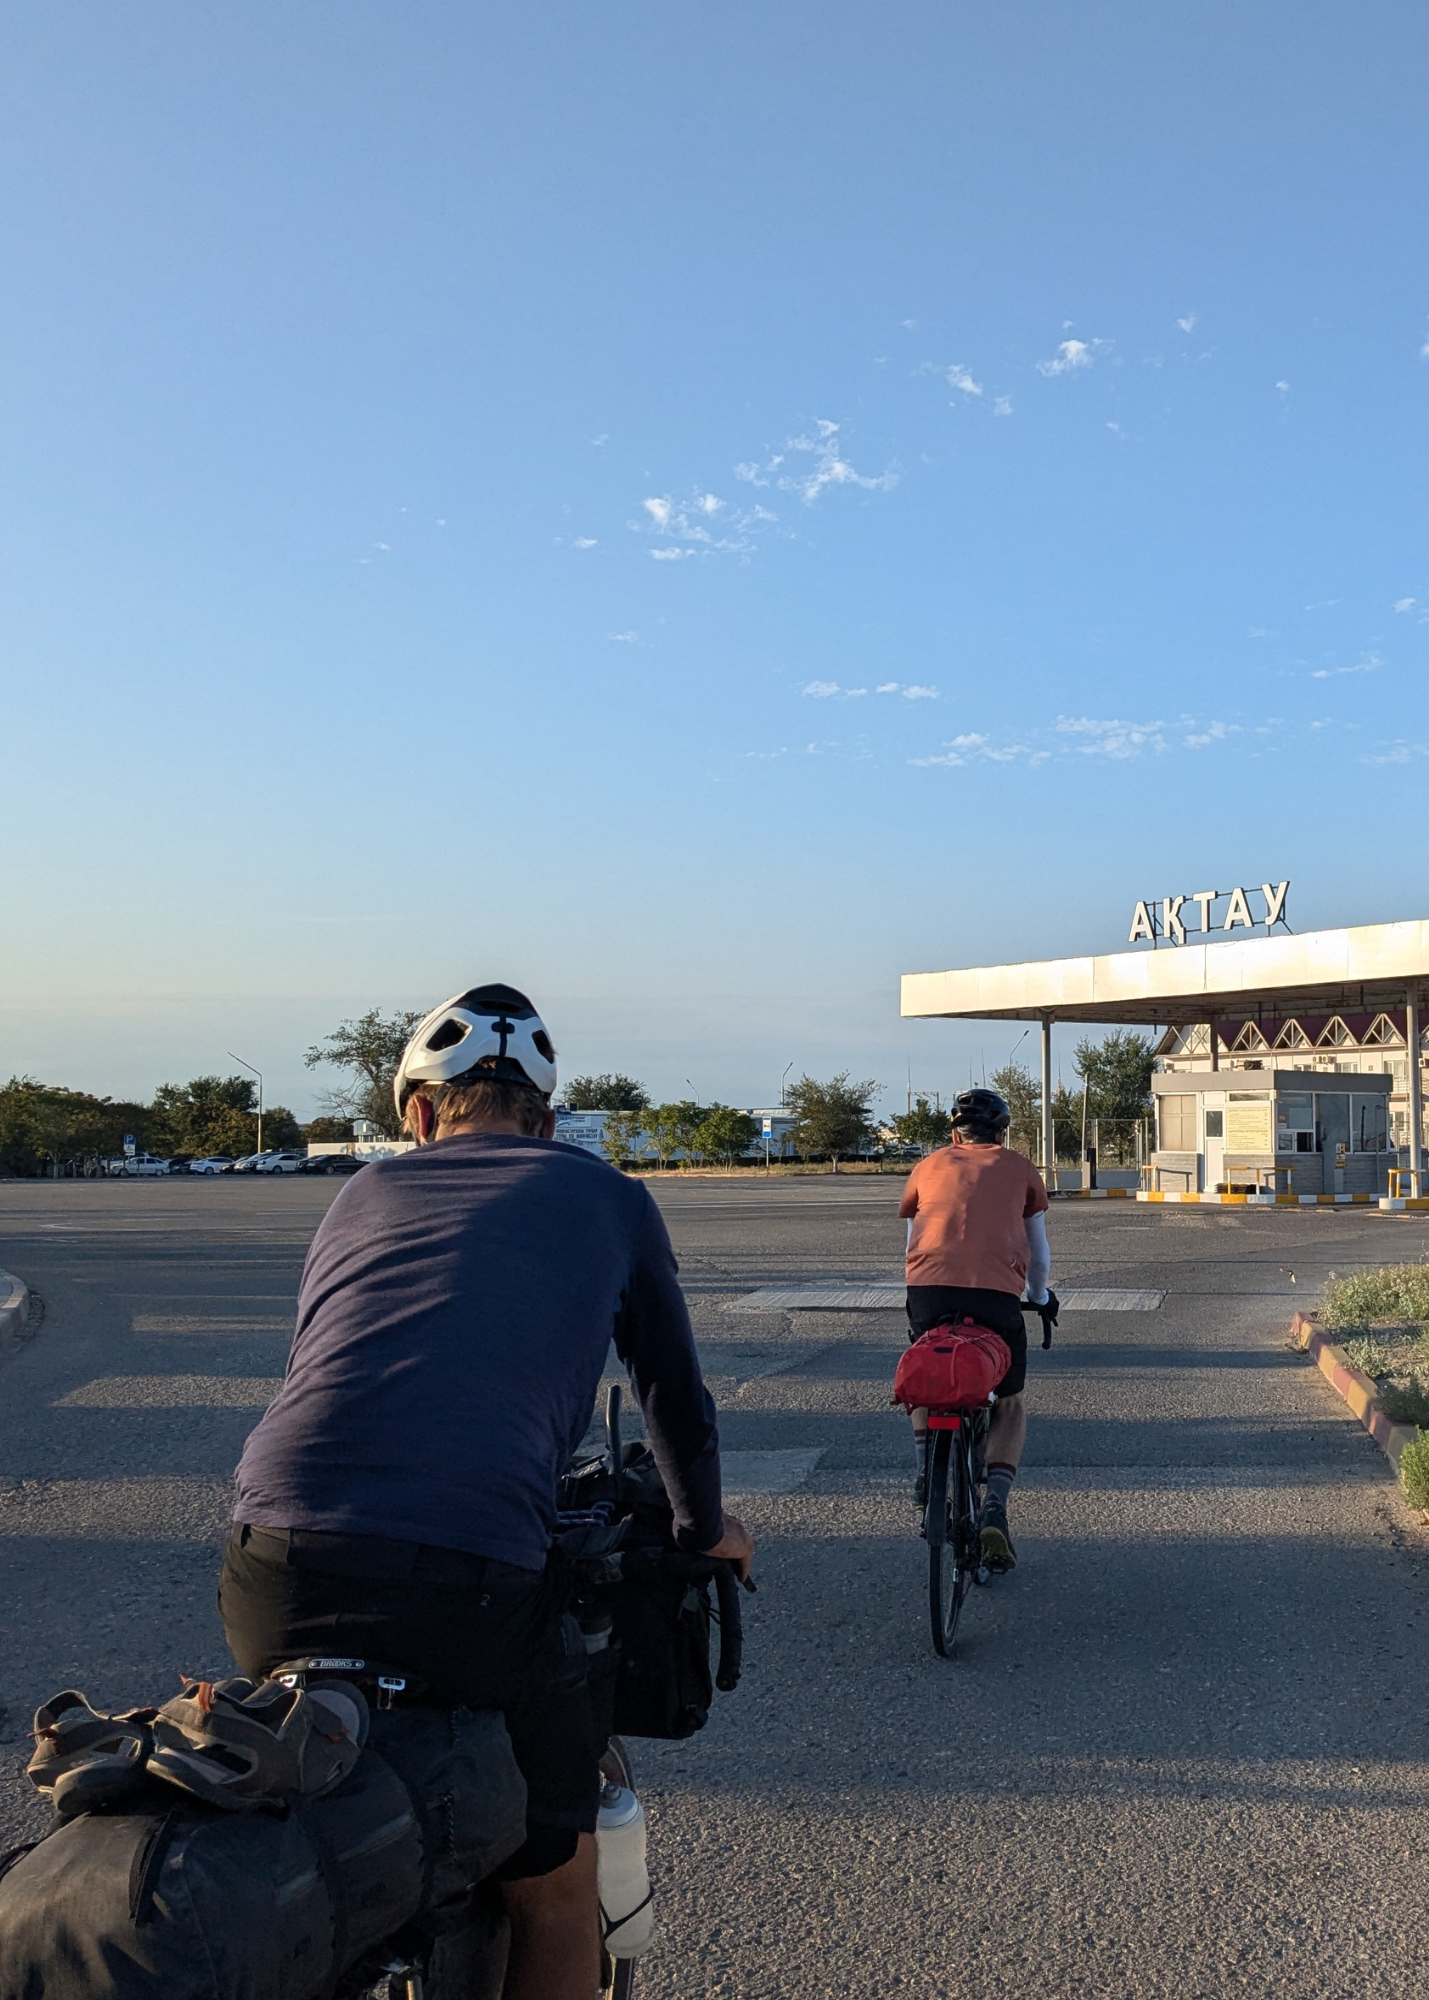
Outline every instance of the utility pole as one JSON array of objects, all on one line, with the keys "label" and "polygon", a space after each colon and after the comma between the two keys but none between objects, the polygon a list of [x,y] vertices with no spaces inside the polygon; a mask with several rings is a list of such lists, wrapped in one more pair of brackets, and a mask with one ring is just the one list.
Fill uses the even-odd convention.
[{"label": "utility pole", "polygon": [[263,1077],[261,1071],[232,1052],[228,1051],[229,1058],[238,1062],[258,1078],[258,1108],[257,1151],[260,1156],[263,1150]]}]

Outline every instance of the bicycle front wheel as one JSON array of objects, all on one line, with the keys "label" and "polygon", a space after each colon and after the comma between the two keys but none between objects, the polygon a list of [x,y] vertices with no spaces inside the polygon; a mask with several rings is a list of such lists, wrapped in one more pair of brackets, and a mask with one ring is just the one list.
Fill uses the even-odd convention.
[{"label": "bicycle front wheel", "polygon": [[970,1506],[967,1454],[961,1432],[937,1431],[930,1454],[925,1530],[929,1561],[929,1608],[934,1648],[940,1657],[950,1657],[964,1599],[973,1580],[962,1525]]}]

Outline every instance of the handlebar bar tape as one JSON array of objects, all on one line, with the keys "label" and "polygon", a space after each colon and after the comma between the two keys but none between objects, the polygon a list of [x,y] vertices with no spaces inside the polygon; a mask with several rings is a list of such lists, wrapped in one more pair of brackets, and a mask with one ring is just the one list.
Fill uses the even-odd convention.
[{"label": "handlebar bar tape", "polygon": [[719,1619],[720,1641],[716,1686],[722,1692],[731,1692],[738,1686],[742,1667],[743,1635],[738,1583],[733,1570],[722,1562],[714,1571],[714,1580]]}]

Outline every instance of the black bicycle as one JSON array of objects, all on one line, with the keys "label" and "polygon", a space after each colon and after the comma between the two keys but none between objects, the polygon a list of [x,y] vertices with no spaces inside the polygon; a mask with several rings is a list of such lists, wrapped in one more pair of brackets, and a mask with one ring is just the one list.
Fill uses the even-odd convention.
[{"label": "black bicycle", "polygon": [[[929,1608],[934,1648],[940,1657],[950,1658],[963,1605],[972,1583],[986,1584],[990,1574],[982,1558],[979,1529],[979,1491],[984,1482],[987,1437],[995,1394],[982,1406],[929,1410],[928,1427],[930,1435],[926,1499],[922,1531],[929,1550]],[[1050,1348],[1058,1310],[1056,1295],[1050,1292],[1042,1307],[1024,1301],[1023,1311],[1037,1313],[1043,1322],[1043,1349]]]}]

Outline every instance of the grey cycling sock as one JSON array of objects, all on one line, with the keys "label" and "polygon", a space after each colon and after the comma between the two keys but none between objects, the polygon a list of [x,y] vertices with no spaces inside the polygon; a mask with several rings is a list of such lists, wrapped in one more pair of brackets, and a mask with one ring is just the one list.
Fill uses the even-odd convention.
[{"label": "grey cycling sock", "polygon": [[915,1432],[913,1436],[917,1473],[921,1476],[925,1476],[927,1471],[929,1435],[926,1431],[921,1433]]},{"label": "grey cycling sock", "polygon": [[1006,1510],[1017,1468],[1004,1462],[989,1462],[987,1468],[984,1501],[996,1504]]}]

